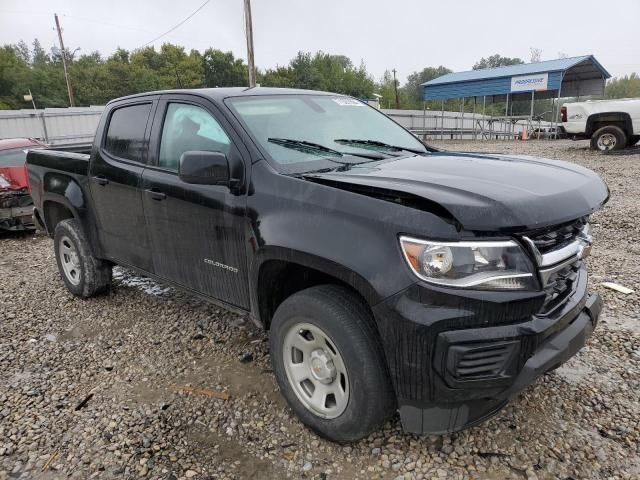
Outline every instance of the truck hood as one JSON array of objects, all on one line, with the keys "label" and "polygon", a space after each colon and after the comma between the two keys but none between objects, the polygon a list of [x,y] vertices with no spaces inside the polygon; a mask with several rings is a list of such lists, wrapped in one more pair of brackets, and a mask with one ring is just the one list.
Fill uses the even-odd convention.
[{"label": "truck hood", "polygon": [[414,156],[357,165],[338,171],[305,174],[308,180],[373,196],[379,193],[381,199],[395,194],[426,200],[423,205],[434,205],[445,210],[466,230],[479,231],[525,231],[558,224],[590,214],[601,207],[608,200],[609,191],[602,179],[591,170],[566,162],[523,156],[438,152],[423,156]]}]

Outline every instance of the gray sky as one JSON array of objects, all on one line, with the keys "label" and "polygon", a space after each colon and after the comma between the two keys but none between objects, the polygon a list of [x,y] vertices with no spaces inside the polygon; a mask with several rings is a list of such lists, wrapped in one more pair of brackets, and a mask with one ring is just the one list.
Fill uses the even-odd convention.
[{"label": "gray sky", "polygon": [[[571,56],[593,54],[615,77],[640,70],[640,0],[538,0],[534,2],[511,0],[455,0],[432,2],[425,0],[252,0],[256,65],[261,69],[286,64],[300,50],[315,52],[319,50],[348,56],[357,64],[363,59],[369,70],[378,80],[386,69],[396,68],[400,79],[426,66],[444,65],[455,71],[469,70],[478,59],[497,53],[530,61],[530,46],[542,49],[542,59],[555,59],[561,51]],[[97,50],[107,57],[118,46],[131,50],[141,46],[172,27],[196,9],[205,0],[0,0],[0,44],[15,43],[22,39],[29,43],[37,37],[46,49],[58,43],[52,13],[58,13],[64,30],[64,40],[67,48],[81,47],[82,54]],[[181,27],[154,43],[158,47],[165,41],[203,50],[210,46],[247,58],[243,27],[242,0],[211,0],[203,9]]]}]

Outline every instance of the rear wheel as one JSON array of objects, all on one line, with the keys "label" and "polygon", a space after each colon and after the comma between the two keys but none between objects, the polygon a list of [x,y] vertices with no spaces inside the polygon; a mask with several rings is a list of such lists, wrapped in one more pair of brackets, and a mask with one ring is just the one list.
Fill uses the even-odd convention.
[{"label": "rear wheel", "polygon": [[395,409],[395,398],[381,347],[375,332],[372,318],[365,303],[356,295],[345,288],[333,285],[322,285],[303,290],[286,299],[277,309],[270,328],[271,361],[282,394],[301,421],[323,437],[340,442],[353,441],[364,437],[384,424]]},{"label": "rear wheel", "polygon": [[111,266],[108,262],[95,258],[92,254],[87,240],[77,220],[73,219],[67,219],[58,223],[54,232],[54,247],[59,271],[68,290],[74,295],[84,298],[88,298],[105,291],[110,287],[112,270]]},{"label": "rear wheel", "polygon": [[627,138],[625,132],[620,128],[616,126],[606,126],[597,130],[593,135],[591,139],[591,149],[598,150],[604,152],[618,150],[625,148],[627,145]]}]

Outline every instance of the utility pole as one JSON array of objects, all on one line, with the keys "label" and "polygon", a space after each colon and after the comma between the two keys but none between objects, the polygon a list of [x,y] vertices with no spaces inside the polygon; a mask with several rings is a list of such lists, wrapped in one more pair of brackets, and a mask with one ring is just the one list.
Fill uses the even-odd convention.
[{"label": "utility pole", "polygon": [[253,36],[251,10],[250,0],[244,0],[245,25],[245,29],[247,45],[248,66],[249,80],[249,87],[252,88],[256,86],[256,73],[254,59]]},{"label": "utility pole", "polygon": [[395,99],[395,107],[396,109],[400,109],[400,105],[397,87],[396,74],[396,70],[395,68],[392,70],[393,74],[394,83]]},{"label": "utility pole", "polygon": [[66,62],[66,52],[63,41],[62,32],[60,26],[59,20],[57,14],[54,14],[55,21],[61,49],[61,53],[63,65],[64,72],[68,93],[70,107],[74,107],[74,101],[73,92]]}]

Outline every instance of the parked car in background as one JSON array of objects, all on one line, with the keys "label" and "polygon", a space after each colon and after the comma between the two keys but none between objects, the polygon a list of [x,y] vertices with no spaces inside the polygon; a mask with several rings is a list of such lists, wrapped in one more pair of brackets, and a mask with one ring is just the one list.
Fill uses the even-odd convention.
[{"label": "parked car in background", "polygon": [[619,150],[634,145],[640,141],[640,99],[607,100],[566,103],[561,108],[561,119],[568,136],[574,140],[583,139],[591,139],[591,149],[603,151]]},{"label": "parked car in background", "polygon": [[35,228],[32,218],[33,204],[29,191],[27,178],[26,159],[28,150],[45,148],[46,145],[34,139],[24,138],[0,140],[0,230],[22,230]]},{"label": "parked car in background", "polygon": [[[528,139],[561,139],[566,138],[566,133],[563,127],[559,126],[557,127],[538,127],[528,130]],[[518,138],[522,141],[522,132],[520,132]]]},{"label": "parked car in background", "polygon": [[214,88],[146,93],[114,100],[105,107],[90,155],[49,150],[28,152],[28,170],[36,208],[35,217],[52,237],[61,278],[70,292],[84,299],[109,290],[113,264],[123,265],[234,310],[250,314],[255,323],[269,332],[272,366],[282,394],[302,421],[323,436],[341,442],[366,437],[398,410],[406,432],[442,434],[474,425],[496,413],[515,395],[540,375],[562,364],[583,346],[597,324],[602,305],[599,295],[588,293],[585,258],[590,252],[589,216],[608,201],[608,188],[595,172],[569,163],[509,155],[443,152],[426,145],[376,109],[345,95],[301,90],[262,88]]}]

